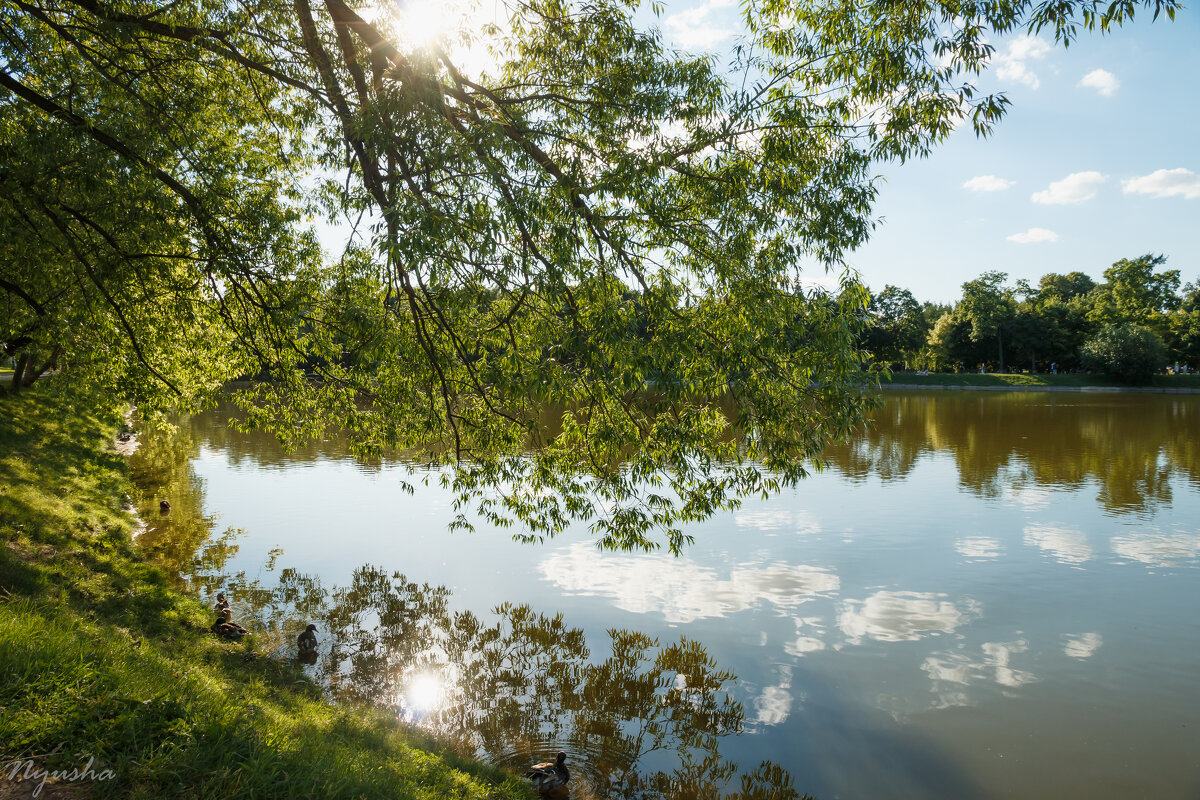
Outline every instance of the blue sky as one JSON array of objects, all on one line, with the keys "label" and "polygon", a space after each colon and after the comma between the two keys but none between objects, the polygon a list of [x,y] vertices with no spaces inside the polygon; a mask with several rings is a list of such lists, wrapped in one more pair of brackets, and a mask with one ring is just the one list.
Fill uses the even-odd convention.
[{"label": "blue sky", "polygon": [[[880,166],[884,179],[875,213],[883,220],[871,241],[848,258],[873,290],[890,283],[910,289],[919,300],[950,301],[959,297],[961,284],[992,268],[1035,283],[1046,272],[1082,271],[1098,279],[1113,261],[1150,252],[1168,255],[1168,267],[1181,269],[1184,282],[1200,278],[1200,38],[1200,8],[1180,10],[1173,22],[1144,13],[1131,25],[1108,35],[1084,34],[1068,49],[1054,46],[1049,36],[997,38],[992,68],[978,82],[983,91],[1005,91],[1013,104],[992,138],[979,140],[967,124],[928,159]],[[742,29],[734,0],[668,1],[659,23],[671,43],[688,50],[728,51]]]}]

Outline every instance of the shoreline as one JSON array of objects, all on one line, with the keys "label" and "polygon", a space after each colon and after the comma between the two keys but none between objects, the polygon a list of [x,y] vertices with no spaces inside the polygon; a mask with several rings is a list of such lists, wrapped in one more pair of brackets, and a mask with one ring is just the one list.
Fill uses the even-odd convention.
[{"label": "shoreline", "polygon": [[1200,388],[1147,386],[1143,387],[1090,385],[1080,386],[1043,385],[1033,384],[995,385],[945,384],[882,383],[878,387],[880,391],[889,391],[910,390],[925,391],[929,390],[1011,392],[1108,393],[1200,395]]},{"label": "shoreline", "polygon": [[401,797],[455,797],[464,800],[530,800],[533,787],[514,773],[457,753],[451,744],[374,706],[345,701],[332,702],[295,662],[274,657],[265,632],[254,632],[237,642],[210,633],[212,612],[200,598],[172,587],[165,569],[150,562],[135,540],[137,518],[129,513],[130,497],[138,496],[125,455],[118,451],[122,414],[76,394],[48,395],[35,389],[20,397],[0,397],[0,534],[7,540],[0,553],[0,664],[20,678],[0,691],[0,759],[7,765],[0,779],[0,797],[29,796],[41,776],[80,796],[220,797],[229,800],[267,796],[367,800]]}]

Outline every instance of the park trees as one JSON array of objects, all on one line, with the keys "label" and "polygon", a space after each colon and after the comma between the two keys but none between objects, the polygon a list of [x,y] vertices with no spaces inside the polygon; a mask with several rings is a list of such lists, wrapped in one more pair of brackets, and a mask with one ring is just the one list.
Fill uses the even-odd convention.
[{"label": "park trees", "polygon": [[965,282],[962,286],[963,296],[956,310],[970,326],[970,337],[973,342],[979,343],[990,341],[995,343],[1000,372],[1004,372],[1005,364],[1004,345],[1006,332],[1010,332],[1016,312],[1016,303],[1011,289],[1005,286],[1008,274],[997,271],[988,271],[976,279]]},{"label": "park trees", "polygon": [[901,362],[906,366],[916,358],[925,343],[929,330],[922,307],[909,290],[887,285],[879,293],[872,296],[868,309],[870,317],[867,327],[866,345],[878,359],[886,363]]},{"label": "park trees", "polygon": [[1086,369],[1111,376],[1130,383],[1145,383],[1164,366],[1167,360],[1167,353],[1163,341],[1151,330],[1131,323],[1107,324],[1091,339],[1086,342],[1081,351],[1081,362]]},{"label": "park trees", "polygon": [[[1,334],[9,352],[56,352],[63,372],[87,378],[112,398],[152,406],[204,397],[229,376],[252,374],[265,379],[244,395],[249,424],[269,427],[291,442],[344,427],[364,454],[400,447],[443,466],[464,504],[496,523],[520,522],[535,537],[587,519],[603,545],[626,548],[685,543],[680,524],[797,480],[826,444],[846,434],[865,411],[856,343],[867,294],[847,275],[833,292],[797,289],[798,266],[807,260],[839,273],[846,253],[870,234],[875,161],[925,155],[966,116],[985,134],[1007,108],[1004,96],[978,96],[973,80],[993,52],[987,37],[1028,26],[1068,43],[1081,29],[1119,25],[1146,3],[947,2],[836,4],[773,0],[745,5],[749,37],[728,65],[666,49],[656,31],[639,30],[627,2],[513,1],[497,23],[457,34],[492,49],[497,61],[484,71],[465,70],[448,43],[406,44],[396,21],[367,4],[302,0],[1,0],[0,23],[4,239],[0,289],[11,313]],[[357,238],[323,257],[304,224],[317,213],[359,224]],[[1156,0],[1154,12],[1174,13],[1174,0]]]}]

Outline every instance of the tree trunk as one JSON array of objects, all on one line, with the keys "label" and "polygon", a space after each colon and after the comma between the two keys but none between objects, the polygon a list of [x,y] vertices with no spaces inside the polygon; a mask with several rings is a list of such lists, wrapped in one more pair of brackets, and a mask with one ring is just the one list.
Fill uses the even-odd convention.
[{"label": "tree trunk", "polygon": [[999,347],[999,373],[1005,373],[1004,362],[1003,342],[1002,335],[1002,329],[998,327],[997,331]]},{"label": "tree trunk", "polygon": [[62,352],[62,345],[56,345],[50,355],[40,367],[29,372],[24,379],[24,386],[30,386],[46,372],[57,367],[57,361]]},{"label": "tree trunk", "polygon": [[14,371],[9,387],[9,394],[17,396],[24,384],[24,377],[29,358],[28,353],[22,353],[17,359]]}]

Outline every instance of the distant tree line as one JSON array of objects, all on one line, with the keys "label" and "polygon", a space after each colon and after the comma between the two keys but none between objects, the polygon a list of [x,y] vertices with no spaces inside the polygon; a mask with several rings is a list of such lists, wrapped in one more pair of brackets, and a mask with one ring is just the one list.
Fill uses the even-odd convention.
[{"label": "distant tree line", "polygon": [[889,285],[871,296],[863,345],[877,361],[899,369],[1029,371],[1046,372],[1055,363],[1060,372],[1081,369],[1108,374],[1131,381],[1143,380],[1169,364],[1196,365],[1200,360],[1200,281],[1181,285],[1180,270],[1159,270],[1166,262],[1166,256],[1147,254],[1137,258],[1119,260],[1104,272],[1104,282],[1098,283],[1082,272],[1044,274],[1035,287],[1023,279],[1009,285],[1007,273],[992,270],[962,284],[962,297],[953,305],[918,302],[909,290]]}]

